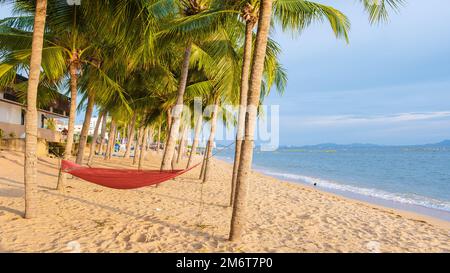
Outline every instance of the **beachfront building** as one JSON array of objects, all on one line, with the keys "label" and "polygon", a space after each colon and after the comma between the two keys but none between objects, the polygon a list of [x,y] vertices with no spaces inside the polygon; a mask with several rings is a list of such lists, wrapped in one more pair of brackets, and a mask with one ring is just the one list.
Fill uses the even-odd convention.
[{"label": "beachfront building", "polygon": [[[0,88],[0,128],[3,132],[3,138],[25,138],[25,122],[26,106],[22,103],[17,91],[12,88],[9,87],[5,88]],[[58,126],[65,123],[69,116],[70,100],[71,99],[61,94],[58,94],[52,103],[51,103],[45,107],[40,107],[38,110],[38,137],[46,140],[50,142],[59,142],[63,139],[61,133],[56,130]],[[16,78],[16,83],[27,81],[26,77],[18,76]],[[50,123],[54,123],[51,126]]]},{"label": "beachfront building", "polygon": [[[95,126],[99,117],[92,117],[90,121],[88,133],[88,135],[94,135],[95,131]],[[74,134],[81,134],[82,129],[83,125],[84,124],[75,124],[74,127]],[[98,130],[99,135],[101,131],[101,126]],[[66,127],[67,129],[67,125],[65,125]]]}]

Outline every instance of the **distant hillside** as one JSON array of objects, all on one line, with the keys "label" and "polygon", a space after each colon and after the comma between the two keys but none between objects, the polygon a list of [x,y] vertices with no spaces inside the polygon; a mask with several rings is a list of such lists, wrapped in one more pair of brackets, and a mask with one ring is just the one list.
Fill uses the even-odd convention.
[{"label": "distant hillside", "polygon": [[444,140],[444,141],[437,143],[433,144],[421,145],[418,146],[426,146],[441,147],[450,147],[450,140]]},{"label": "distant hillside", "polygon": [[328,150],[339,149],[362,148],[366,148],[389,147],[418,147],[416,148],[425,147],[450,147],[450,140],[444,140],[444,141],[437,143],[432,144],[412,145],[382,145],[363,143],[344,144],[326,143],[314,145],[298,146],[282,146],[279,148],[284,149],[290,149],[294,148],[299,149],[323,149]]}]

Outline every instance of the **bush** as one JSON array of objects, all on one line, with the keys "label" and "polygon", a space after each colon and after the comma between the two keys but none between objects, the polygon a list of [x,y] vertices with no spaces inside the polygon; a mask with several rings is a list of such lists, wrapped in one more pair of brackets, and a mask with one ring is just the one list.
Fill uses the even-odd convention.
[{"label": "bush", "polygon": [[60,142],[48,142],[49,152],[49,154],[52,154],[58,157],[62,157],[64,155],[65,149],[65,144]]},{"label": "bush", "polygon": [[16,138],[16,134],[14,132],[10,132],[8,136],[10,136],[8,137],[12,139]]},{"label": "bush", "polygon": [[56,120],[53,118],[49,118],[51,119],[47,119],[47,129],[51,130],[52,131],[56,131]]},{"label": "bush", "polygon": [[4,132],[1,128],[0,130],[0,139],[3,139],[4,135]]},{"label": "bush", "polygon": [[89,135],[87,137],[87,142],[88,144],[92,144],[93,136]]}]

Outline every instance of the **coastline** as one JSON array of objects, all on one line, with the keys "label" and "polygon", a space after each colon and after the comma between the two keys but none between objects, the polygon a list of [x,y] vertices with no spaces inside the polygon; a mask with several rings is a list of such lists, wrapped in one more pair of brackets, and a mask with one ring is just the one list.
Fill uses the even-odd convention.
[{"label": "coastline", "polygon": [[279,182],[292,184],[312,191],[317,191],[322,194],[331,196],[336,198],[340,198],[358,205],[366,206],[372,208],[383,210],[390,213],[396,213],[412,220],[425,221],[442,227],[450,230],[450,222],[442,219],[425,214],[399,208],[402,205],[396,205],[399,207],[392,207],[380,205],[369,201],[365,201],[363,196],[361,199],[349,197],[320,187],[315,187],[311,185],[304,183],[300,183],[297,181],[293,181],[282,179],[268,175],[258,170],[254,170],[261,176],[267,176],[279,180]]},{"label": "coastline", "polygon": [[[450,252],[450,225],[431,218],[350,199],[314,188],[274,178],[255,171],[250,175],[251,183],[245,231],[241,239],[233,242],[227,240],[232,209],[228,206],[232,166],[222,160],[211,160],[212,179],[204,184],[198,182],[198,168],[176,179],[162,184],[158,188],[150,187],[134,190],[116,190],[100,187],[78,179],[69,179],[67,187],[62,193],[54,190],[58,172],[56,158],[39,158],[39,217],[27,221],[21,217],[23,209],[23,154],[1,151],[0,164],[5,167],[0,170],[0,252],[223,252]],[[94,166],[110,168],[136,168],[130,160],[114,157],[109,162],[97,157],[94,162]],[[149,151],[145,163],[145,170],[158,168],[161,156]],[[80,249],[70,248],[75,244],[80,244]],[[372,249],[374,243],[378,248]]]},{"label": "coastline", "polygon": [[[300,179],[289,178],[290,175],[283,175],[280,173],[276,173],[276,170],[272,169],[269,171],[266,167],[255,165],[253,171],[266,176],[280,180],[320,191],[324,193],[332,194],[346,199],[356,201],[378,207],[401,212],[404,214],[411,215],[417,218],[438,222],[449,227],[450,229],[450,212],[447,211],[415,204],[402,203],[398,201],[386,199],[369,195],[365,195],[360,193],[326,187],[320,185],[320,183],[315,186]],[[229,158],[223,157],[219,157],[224,163],[232,165]]]}]

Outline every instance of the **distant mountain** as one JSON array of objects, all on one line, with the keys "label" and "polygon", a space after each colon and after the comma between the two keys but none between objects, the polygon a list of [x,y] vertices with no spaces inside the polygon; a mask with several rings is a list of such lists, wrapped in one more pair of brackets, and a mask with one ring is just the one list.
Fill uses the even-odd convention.
[{"label": "distant mountain", "polygon": [[450,147],[450,140],[444,140],[444,141],[437,143],[433,144],[419,145],[418,146],[439,147]]},{"label": "distant mountain", "polygon": [[323,143],[323,144],[312,145],[298,146],[281,146],[282,149],[290,149],[294,148],[301,149],[316,149],[329,150],[339,149],[360,148],[367,148],[382,147],[381,145],[371,144],[362,143],[344,144],[327,143]]},{"label": "distant mountain", "polygon": [[284,149],[291,149],[295,148],[300,149],[323,149],[328,150],[339,149],[362,148],[368,148],[391,147],[450,147],[450,140],[444,140],[444,141],[437,143],[432,144],[410,145],[382,145],[363,143],[344,144],[326,143],[314,145],[296,146],[282,146],[279,148]]}]

